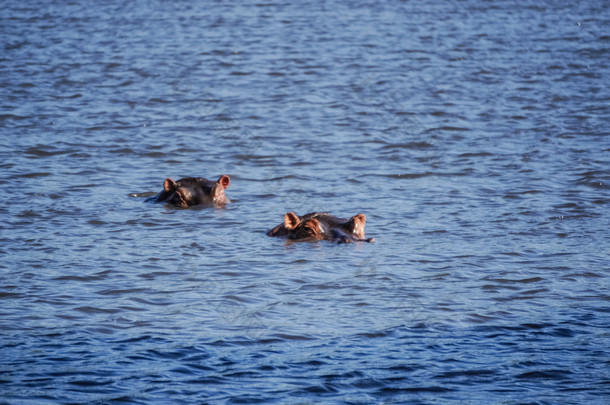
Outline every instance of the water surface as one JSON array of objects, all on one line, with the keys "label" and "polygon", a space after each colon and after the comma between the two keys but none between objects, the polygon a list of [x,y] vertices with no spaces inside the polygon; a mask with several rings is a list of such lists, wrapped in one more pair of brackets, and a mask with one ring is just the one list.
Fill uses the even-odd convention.
[{"label": "water surface", "polygon": [[[0,13],[0,162],[4,203],[0,204],[0,402],[12,404],[69,403],[575,403],[605,404],[610,393],[609,205],[610,200],[609,83],[610,7],[605,3],[439,1],[226,3],[149,0],[128,2],[27,2],[4,4]],[[328,211],[344,217],[365,213],[372,244],[292,243],[264,236],[288,212]],[[145,203],[143,196],[160,190],[165,177],[201,176],[216,179],[223,173],[231,176],[228,208],[177,210]]]}]

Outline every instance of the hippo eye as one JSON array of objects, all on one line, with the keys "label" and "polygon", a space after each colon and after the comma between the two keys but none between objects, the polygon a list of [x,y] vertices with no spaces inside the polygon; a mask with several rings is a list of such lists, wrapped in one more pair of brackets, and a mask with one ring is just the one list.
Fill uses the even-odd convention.
[{"label": "hippo eye", "polygon": [[316,224],[311,224],[309,223],[304,226],[304,227],[306,231],[310,234],[314,234],[318,233],[322,234],[325,232],[324,231],[320,225],[316,226]]},{"label": "hippo eye", "polygon": [[187,191],[182,189],[178,189],[174,194],[171,200],[172,203],[176,205],[184,207],[188,207],[189,206],[188,202],[190,197],[190,193]]}]

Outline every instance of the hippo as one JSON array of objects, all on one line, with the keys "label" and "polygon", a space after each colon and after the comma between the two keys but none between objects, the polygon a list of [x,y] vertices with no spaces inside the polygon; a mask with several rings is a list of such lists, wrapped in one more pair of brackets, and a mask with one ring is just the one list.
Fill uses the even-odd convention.
[{"label": "hippo", "polygon": [[228,175],[221,175],[217,181],[209,180],[201,177],[197,178],[191,177],[181,179],[177,181],[168,178],[164,181],[163,190],[155,196],[148,199],[148,201],[159,203],[166,203],[171,206],[179,208],[188,208],[196,205],[216,207],[221,207],[230,202],[225,193],[225,189],[230,185],[230,179]]},{"label": "hippo", "polygon": [[359,214],[354,216],[349,219],[338,218],[328,213],[310,213],[303,216],[299,216],[292,212],[285,214],[283,223],[278,225],[267,232],[267,235],[273,237],[284,237],[290,240],[328,240],[340,243],[361,242],[373,242],[374,238],[365,238],[365,234],[364,230],[366,219],[364,214]]}]

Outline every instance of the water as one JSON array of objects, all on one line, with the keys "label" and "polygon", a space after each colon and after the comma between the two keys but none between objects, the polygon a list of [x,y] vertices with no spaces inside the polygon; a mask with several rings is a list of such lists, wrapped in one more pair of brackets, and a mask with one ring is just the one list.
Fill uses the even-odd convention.
[{"label": "water", "polygon": [[[609,83],[610,9],[606,2],[396,2],[169,2],[152,0],[127,2],[5,2],[0,12],[1,184],[4,191],[0,208],[0,402],[11,404],[72,403],[563,403],[607,403],[610,390],[609,204],[610,200]],[[364,212],[372,244],[288,243],[264,235],[288,212],[328,211],[343,218]],[[165,177],[202,176],[215,179],[223,173],[232,176],[227,209],[174,210],[145,203],[142,196],[159,191]]]}]

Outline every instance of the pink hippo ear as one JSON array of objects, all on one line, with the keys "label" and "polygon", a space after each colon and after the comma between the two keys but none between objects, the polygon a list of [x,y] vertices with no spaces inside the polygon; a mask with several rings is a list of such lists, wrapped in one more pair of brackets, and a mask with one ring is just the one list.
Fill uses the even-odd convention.
[{"label": "pink hippo ear", "polygon": [[284,222],[284,227],[288,230],[292,230],[294,229],[300,224],[301,220],[295,213],[291,212],[286,214],[285,213]]},{"label": "pink hippo ear", "polygon": [[167,178],[164,182],[164,190],[168,192],[173,192],[176,188],[176,184],[171,178]]},{"label": "pink hippo ear", "polygon": [[218,183],[225,189],[229,187],[230,183],[230,179],[228,175],[223,175],[218,179],[217,183]]},{"label": "pink hippo ear", "polygon": [[360,238],[364,238],[365,233],[364,231],[366,219],[364,214],[358,214],[358,215],[351,217],[349,221],[348,222],[348,227],[350,231],[354,234],[359,236]]}]

